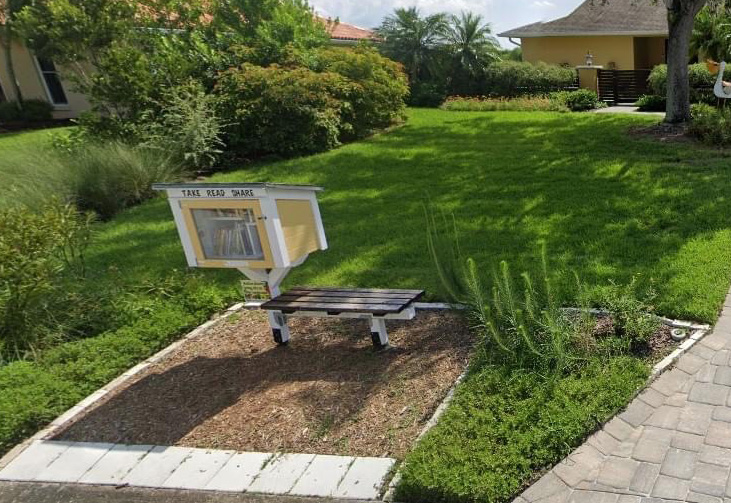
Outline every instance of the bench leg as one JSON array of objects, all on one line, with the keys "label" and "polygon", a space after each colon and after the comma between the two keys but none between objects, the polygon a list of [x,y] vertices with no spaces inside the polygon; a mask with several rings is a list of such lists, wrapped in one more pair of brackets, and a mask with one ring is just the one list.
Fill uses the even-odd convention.
[{"label": "bench leg", "polygon": [[378,349],[384,348],[389,345],[389,340],[386,327],[386,323],[384,319],[380,318],[371,318],[370,326],[372,342],[374,347]]},{"label": "bench leg", "polygon": [[274,340],[277,344],[284,345],[288,344],[290,337],[290,333],[286,317],[281,311],[268,311],[267,313],[270,325],[271,326]]}]

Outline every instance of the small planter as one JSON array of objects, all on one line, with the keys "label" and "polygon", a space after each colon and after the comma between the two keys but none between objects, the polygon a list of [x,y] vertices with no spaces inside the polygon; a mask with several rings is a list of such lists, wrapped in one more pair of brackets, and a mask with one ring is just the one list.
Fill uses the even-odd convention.
[{"label": "small planter", "polygon": [[679,328],[675,328],[671,330],[670,334],[672,339],[678,342],[683,341],[688,335],[688,331],[685,329]]}]

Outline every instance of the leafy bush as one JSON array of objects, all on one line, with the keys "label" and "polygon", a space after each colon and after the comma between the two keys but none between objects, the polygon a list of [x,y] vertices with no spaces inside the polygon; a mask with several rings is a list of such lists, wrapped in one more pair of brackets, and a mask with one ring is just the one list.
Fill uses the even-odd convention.
[{"label": "leafy bush", "polygon": [[[702,103],[713,104],[717,101],[712,90],[718,76],[712,74],[704,63],[689,65],[690,99],[691,103]],[[648,80],[650,91],[654,94],[660,96],[667,96],[667,65],[658,65],[652,71]],[[725,80],[731,80],[731,67],[725,73]]]},{"label": "leafy bush", "polygon": [[408,102],[410,106],[421,107],[439,107],[445,100],[447,98],[444,86],[437,84],[425,82],[420,82],[412,85]]},{"label": "leafy bush", "polygon": [[454,111],[568,111],[564,103],[546,96],[521,96],[523,97],[505,98],[473,97],[451,97],[447,99],[441,107],[443,110]]},{"label": "leafy bush", "polygon": [[13,101],[5,101],[0,103],[0,123],[7,122],[15,122],[21,120],[21,110],[17,102]]},{"label": "leafy bush", "polygon": [[110,142],[101,144],[89,144],[69,155],[61,154],[61,158],[72,180],[72,192],[78,206],[83,209],[96,211],[102,219],[108,219],[121,210],[150,198],[155,194],[150,186],[154,183],[180,181],[184,176],[185,170],[168,156],[167,152],[143,147],[134,147],[118,142]]},{"label": "leafy bush", "polygon": [[191,168],[209,168],[215,164],[224,146],[222,138],[223,125],[218,116],[213,95],[207,95],[199,83],[191,81],[186,84],[168,89],[163,94],[163,98],[158,110],[148,110],[143,112],[140,125],[134,131],[141,146],[157,150],[169,156],[172,162]]},{"label": "leafy bush", "polygon": [[664,96],[654,95],[642,95],[636,103],[636,105],[640,111],[647,112],[661,112],[666,110],[666,99]]},{"label": "leafy bush", "polygon": [[548,469],[567,455],[601,424],[621,409],[647,381],[648,367],[639,359],[620,356],[593,360],[579,371],[566,376],[547,379],[539,373],[474,362],[466,379],[460,386],[451,405],[437,425],[422,438],[412,452],[408,454],[402,466],[402,477],[394,499],[414,503],[473,503],[478,501],[507,503],[513,500],[526,485],[534,481],[536,474]]},{"label": "leafy bush", "polygon": [[338,98],[349,93],[351,84],[341,75],[329,72],[317,73],[306,68],[286,69],[275,65],[267,68],[246,64],[240,69],[233,69],[222,74],[216,90],[219,96],[220,113],[228,125],[226,131],[228,148],[244,155],[278,154],[287,156],[311,153],[327,150],[339,146],[342,131],[345,127],[344,116],[353,110],[351,105]]},{"label": "leafy bush", "polygon": [[232,69],[220,74],[216,90],[219,100],[219,112],[227,124],[226,139],[230,149],[247,156],[274,154],[288,156],[318,152],[333,148],[343,141],[361,137],[378,128],[388,126],[402,116],[408,88],[405,78],[398,65],[384,58],[372,49],[363,47],[350,51],[327,49],[313,54],[309,62],[310,68],[287,68],[274,65],[266,68],[248,64],[239,69]]},{"label": "leafy bush", "polygon": [[312,70],[336,73],[348,79],[352,84],[348,94],[340,97],[352,106],[344,118],[351,130],[349,137],[360,138],[379,128],[386,127],[401,119],[405,108],[404,100],[409,93],[407,79],[400,66],[392,61],[382,56],[373,48],[359,46],[351,50],[333,49],[323,49],[314,54],[318,63],[309,65]]},{"label": "leafy bush", "polygon": [[21,120],[32,122],[38,122],[47,121],[52,119],[52,113],[54,109],[53,105],[46,101],[35,99],[24,100],[21,115]]},{"label": "leafy bush", "polygon": [[48,204],[37,212],[24,208],[13,208],[0,211],[0,357],[5,359],[22,357],[26,351],[32,350],[41,342],[43,329],[53,322],[52,315],[48,312],[49,298],[61,290],[64,273],[74,272],[84,274],[84,253],[90,237],[90,217],[78,215],[74,207],[55,204]]},{"label": "leafy bush", "polygon": [[628,342],[630,349],[636,349],[644,347],[649,342],[650,338],[660,327],[660,321],[651,314],[653,310],[651,303],[655,296],[654,290],[640,291],[636,277],[633,277],[631,282],[626,285],[618,285],[612,281],[609,288],[604,289],[601,296],[600,305],[611,313],[616,336]]},{"label": "leafy bush", "polygon": [[599,98],[596,92],[586,89],[580,89],[575,91],[562,91],[551,93],[551,98],[561,103],[570,110],[575,112],[591,110],[598,108],[600,104]]},{"label": "leafy bush", "polygon": [[719,146],[723,146],[731,144],[731,110],[727,109],[722,110],[706,104],[697,104],[692,106],[691,111],[692,120],[688,128],[688,133],[693,136],[710,145]]},{"label": "leafy bush", "polygon": [[485,94],[493,96],[504,96],[508,97],[526,94],[544,93],[562,90],[573,85],[576,79],[576,73],[574,69],[539,62],[535,64],[526,62],[502,61],[489,66],[486,71]]},{"label": "leafy bush", "polygon": [[9,101],[0,103],[0,123],[7,122],[38,122],[47,121],[52,119],[53,106],[45,100],[31,99],[29,100],[23,100],[22,108],[17,101]]}]

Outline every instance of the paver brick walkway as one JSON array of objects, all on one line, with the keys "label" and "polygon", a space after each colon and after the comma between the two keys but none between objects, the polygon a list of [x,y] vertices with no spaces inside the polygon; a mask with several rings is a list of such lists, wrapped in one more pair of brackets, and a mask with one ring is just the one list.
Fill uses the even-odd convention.
[{"label": "paver brick walkway", "polygon": [[627,409],[609,422],[574,452],[516,499],[514,503],[667,503],[681,501],[699,503],[731,503],[731,293],[725,303],[721,318],[711,334],[702,339],[679,359],[675,367],[660,376],[629,405]]}]

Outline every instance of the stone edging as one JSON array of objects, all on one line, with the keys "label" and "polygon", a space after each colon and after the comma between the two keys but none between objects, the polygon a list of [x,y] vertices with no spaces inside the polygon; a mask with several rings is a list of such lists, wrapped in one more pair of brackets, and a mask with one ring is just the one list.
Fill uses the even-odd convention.
[{"label": "stone edging", "polygon": [[115,390],[124,384],[130,379],[153,365],[160,362],[185,343],[201,336],[210,328],[238,312],[244,307],[244,303],[237,303],[225,310],[222,314],[216,315],[181,338],[127,371],[70,408],[51,422],[48,426],[14,447],[0,460],[0,471],[17,457],[34,442],[47,439],[56,434],[59,430],[88,409],[109,393]]}]

